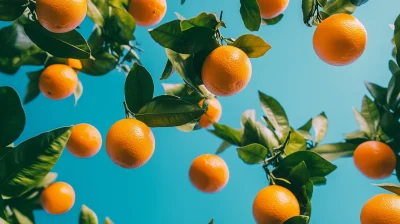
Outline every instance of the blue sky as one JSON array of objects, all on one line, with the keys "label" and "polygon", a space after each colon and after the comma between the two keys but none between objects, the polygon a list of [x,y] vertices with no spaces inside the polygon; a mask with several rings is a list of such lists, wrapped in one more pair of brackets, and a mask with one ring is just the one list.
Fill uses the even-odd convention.
[{"label": "blue sky", "polygon": [[[94,210],[102,221],[108,215],[116,224],[141,223],[179,223],[206,224],[213,216],[216,224],[254,223],[251,210],[253,200],[258,191],[267,185],[267,181],[261,167],[245,165],[238,157],[233,146],[221,155],[230,168],[230,179],[228,185],[221,192],[214,194],[205,194],[198,191],[189,183],[188,170],[192,160],[200,154],[214,153],[221,141],[204,130],[188,133],[181,132],[174,128],[155,128],[156,148],[152,159],[144,166],[135,170],[123,169],[112,163],[103,147],[95,157],[88,159],[78,159],[65,151],[54,169],[59,175],[59,180],[67,182],[75,188],[76,202],[72,210],[62,216],[53,216],[41,211],[35,213],[37,224],[67,223],[77,223],[81,205],[85,204]],[[389,27],[400,11],[400,0],[373,0],[358,9],[354,14],[364,25],[368,33],[367,47],[361,58],[351,65],[343,67],[334,67],[324,63],[315,54],[312,47],[313,28],[306,27],[302,22],[301,1],[291,0],[284,17],[278,25],[262,28],[255,34],[260,36],[273,47],[264,57],[252,60],[253,75],[248,87],[235,96],[220,99],[223,109],[221,123],[239,127],[240,114],[247,109],[255,108],[259,118],[262,114],[257,97],[257,89],[279,100],[284,107],[293,126],[297,127],[324,110],[329,118],[329,129],[325,143],[342,140],[344,133],[354,131],[357,127],[351,108],[360,108],[362,98],[367,92],[363,83],[364,79],[386,86],[391,76],[387,64],[391,56],[393,31]],[[84,87],[84,94],[75,108],[73,97],[60,101],[51,101],[42,95],[26,106],[27,122],[25,129],[18,142],[42,132],[62,126],[85,122],[96,126],[105,138],[108,129],[115,122],[124,117],[123,94],[124,74],[114,71],[106,76],[96,77],[79,74]],[[361,175],[356,169],[351,158],[335,160],[338,169],[330,175],[326,186],[316,187],[312,201],[313,205],[312,224],[359,223],[359,216],[362,206],[369,198],[382,191],[370,183],[397,182],[395,177],[379,181],[372,181]],[[237,37],[248,32],[242,23],[239,12],[239,1],[219,0],[188,0],[182,7],[179,0],[168,0],[168,11],[162,23],[176,18],[174,12],[178,12],[188,18],[203,12],[224,12],[223,18],[228,28],[221,31],[225,37]],[[159,79],[166,61],[165,50],[151,39],[146,28],[138,27],[135,34],[145,52],[141,54],[142,62],[154,78],[156,95],[164,93]],[[38,68],[29,67],[20,70],[15,76],[0,75],[0,84],[14,87],[21,96],[25,94],[28,81],[25,74]],[[92,31],[92,24],[87,18],[81,27],[81,32],[86,36]],[[181,83],[177,74],[166,83]]]}]

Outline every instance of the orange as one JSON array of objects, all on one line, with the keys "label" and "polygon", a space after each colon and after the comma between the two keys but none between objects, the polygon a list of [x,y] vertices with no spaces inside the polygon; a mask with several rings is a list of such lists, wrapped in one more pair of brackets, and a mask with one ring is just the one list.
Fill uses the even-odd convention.
[{"label": "orange", "polygon": [[82,64],[80,60],[76,59],[69,58],[68,60],[68,64],[71,68],[78,69],[78,70],[82,69]]},{"label": "orange", "polygon": [[211,92],[216,95],[221,96],[229,96],[237,93],[243,89],[248,83],[251,77],[252,71],[252,66],[250,61],[247,55],[243,51],[238,48],[231,46],[221,46],[212,51],[207,57],[204,62],[202,69],[202,80],[206,88]]},{"label": "orange", "polygon": [[361,144],[355,149],[353,157],[355,164],[359,171],[369,178],[376,179],[380,179],[388,177],[392,174],[396,166],[396,157],[393,151],[389,146],[384,143],[377,141],[368,141]]},{"label": "orange", "polygon": [[36,0],[36,12],[38,19],[39,23],[45,28],[51,32],[56,33],[63,33],[68,32],[74,29],[79,26],[84,19],[86,15],[87,11],[87,0]]},{"label": "orange", "polygon": [[138,25],[143,26],[151,26],[155,25],[161,21],[165,15],[166,14],[167,6],[166,0],[131,0],[129,7],[129,12],[135,20]]},{"label": "orange", "polygon": [[102,145],[102,138],[100,132],[93,126],[89,124],[83,124],[85,123],[76,125],[72,128],[72,132],[68,141],[66,147],[70,153],[79,158],[88,158],[93,156],[98,153]]},{"label": "orange", "polygon": [[113,124],[108,133],[106,137],[106,150],[109,156],[113,162],[124,168],[137,168],[143,166],[152,156],[154,152],[155,145],[155,141],[154,136],[150,128],[144,123],[135,119],[129,118],[127,119],[123,119]]},{"label": "orange", "polygon": [[[213,98],[208,100],[208,107],[206,113],[202,115],[200,120],[199,124],[202,128],[206,128],[213,124],[214,123],[219,121],[222,113],[222,108],[220,103],[217,98]],[[199,102],[199,106],[202,107],[205,100],[203,99]]]},{"label": "orange", "polygon": [[78,78],[76,72],[70,67],[66,65],[60,64],[54,64],[47,67],[42,73],[39,79],[39,87],[41,92],[47,97],[51,99],[58,100],[64,99],[64,98],[68,97],[73,94],[78,84]]},{"label": "orange", "polygon": [[40,199],[43,209],[47,212],[51,214],[57,214],[57,215],[65,213],[70,210],[73,206],[75,201],[75,193],[73,188],[68,184],[64,182],[55,182],[44,189],[41,194]]},{"label": "orange", "polygon": [[199,190],[203,192],[209,193],[213,193],[217,192],[221,190],[225,187],[228,182],[229,178],[229,170],[224,160],[218,156],[211,154],[203,154],[194,159],[190,167],[189,173],[189,177],[192,184]]},{"label": "orange", "polygon": [[343,66],[352,63],[360,57],[364,51],[367,41],[367,33],[362,23],[350,14],[334,14],[321,22],[317,27],[314,33],[313,40],[313,46],[316,53],[322,60],[329,64],[337,66]]},{"label": "orange", "polygon": [[289,3],[289,0],[257,0],[257,2],[260,8],[261,16],[264,19],[271,19],[276,17],[282,13],[287,7]]},{"label": "orange", "polygon": [[300,215],[300,206],[297,199],[293,193],[289,190],[283,187],[275,185],[271,185],[262,189],[257,195],[253,203],[253,215],[256,223],[261,224],[280,224],[294,216]]},{"label": "orange", "polygon": [[378,194],[372,198],[368,201],[367,201],[362,210],[360,216],[361,224],[400,224],[400,196],[393,194]]}]

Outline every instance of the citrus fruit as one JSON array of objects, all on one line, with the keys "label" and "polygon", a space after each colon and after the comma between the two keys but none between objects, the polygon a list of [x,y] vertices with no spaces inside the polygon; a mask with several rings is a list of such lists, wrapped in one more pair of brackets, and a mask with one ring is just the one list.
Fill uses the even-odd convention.
[{"label": "citrus fruit", "polygon": [[[213,124],[214,123],[219,121],[222,113],[222,108],[220,102],[215,98],[211,98],[213,99],[208,99],[208,107],[206,113],[202,115],[200,120],[199,124],[202,128],[206,128]],[[202,107],[205,100],[203,99],[199,102],[199,106]]]},{"label": "citrus fruit", "polygon": [[396,166],[396,157],[394,153],[390,147],[384,143],[377,141],[368,141],[359,145],[354,152],[353,158],[355,164],[359,171],[369,178],[376,179],[381,179],[390,176],[393,172]]},{"label": "citrus fruit", "polygon": [[69,60],[68,58],[68,65],[72,68],[79,70],[82,69],[82,64],[80,60],[76,59],[74,59],[70,58]]},{"label": "citrus fruit", "polygon": [[352,63],[360,57],[364,51],[367,41],[367,33],[362,23],[354,17],[352,15],[339,13],[341,14],[335,14],[322,21],[317,27],[314,33],[313,40],[313,46],[316,53],[322,60],[331,65],[342,66]]},{"label": "citrus fruit", "polygon": [[400,224],[400,196],[393,194],[378,194],[367,201],[362,209],[360,217],[361,224]]},{"label": "citrus fruit", "polygon": [[87,11],[87,0],[64,0],[60,1],[52,0],[36,0],[36,12],[39,23],[45,28],[51,32],[56,33],[63,33],[68,32],[74,29],[79,26],[84,19],[86,15]]},{"label": "citrus fruit", "polygon": [[40,199],[43,209],[47,212],[51,214],[61,214],[65,213],[70,210],[73,206],[75,201],[75,193],[73,188],[68,184],[64,182],[55,182],[43,190],[41,194]]},{"label": "citrus fruit", "polygon": [[253,215],[256,223],[261,224],[280,224],[294,216],[300,215],[300,207],[297,199],[293,193],[289,190],[283,187],[275,185],[271,185],[262,189],[257,195],[253,203]]},{"label": "citrus fruit", "polygon": [[221,190],[225,187],[228,182],[229,178],[229,170],[225,161],[221,158],[215,155],[211,154],[203,154],[194,159],[190,167],[189,172],[189,177],[192,184],[199,190],[203,192],[209,193],[213,193],[217,192]]},{"label": "citrus fruit", "polygon": [[88,158],[93,156],[98,153],[102,145],[102,138],[100,133],[93,125],[83,123],[75,125],[72,129],[72,132],[68,141],[66,147],[70,153],[79,158]]},{"label": "citrus fruit", "polygon": [[202,80],[206,88],[211,92],[216,95],[221,96],[229,96],[237,93],[243,89],[248,83],[251,77],[252,69],[251,63],[247,55],[243,51],[238,48],[231,46],[221,46],[212,51],[206,58],[203,65],[202,70]]},{"label": "citrus fruit", "polygon": [[54,64],[47,67],[42,73],[39,79],[39,87],[41,92],[47,97],[51,99],[58,100],[63,99],[72,95],[77,87],[78,83],[78,78],[76,72],[70,67],[66,65],[60,64]]},{"label": "citrus fruit", "polygon": [[137,168],[142,166],[150,159],[153,154],[155,146],[155,141],[154,136],[150,128],[144,123],[135,119],[130,118],[126,119],[123,119],[113,124],[106,136],[106,150],[109,156],[113,162],[124,168]]},{"label": "citrus fruit", "polygon": [[151,26],[155,25],[161,21],[165,15],[167,7],[167,3],[166,0],[131,0],[130,4],[129,5],[129,12],[135,20],[138,25],[143,26]]},{"label": "citrus fruit", "polygon": [[260,8],[261,17],[264,19],[271,19],[276,17],[282,13],[287,7],[289,3],[289,0],[257,0],[257,2]]}]

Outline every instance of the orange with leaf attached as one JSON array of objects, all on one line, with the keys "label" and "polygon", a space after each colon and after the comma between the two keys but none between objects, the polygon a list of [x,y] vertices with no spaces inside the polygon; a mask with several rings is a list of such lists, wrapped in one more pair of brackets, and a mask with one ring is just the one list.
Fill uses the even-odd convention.
[{"label": "orange with leaf attached", "polygon": [[47,212],[51,214],[57,214],[57,215],[65,213],[70,210],[73,206],[75,202],[75,193],[73,188],[68,184],[64,182],[57,182],[52,184],[45,188],[41,194],[40,199],[43,209]]},{"label": "orange with leaf attached", "polygon": [[[219,121],[221,117],[222,113],[222,107],[220,103],[217,98],[207,99],[207,109],[206,113],[202,115],[200,121],[199,120],[199,124],[202,128],[206,128],[210,126],[214,123]],[[206,99],[202,99],[199,103],[199,106],[202,107],[205,100]]]},{"label": "orange with leaf attached", "polygon": [[70,67],[66,65],[60,64],[54,64],[47,67],[42,73],[39,79],[39,88],[42,93],[48,98],[56,100],[60,100],[68,97],[73,94],[79,82],[78,77],[75,71]]},{"label": "orange with leaf attached", "polygon": [[151,26],[155,25],[161,21],[165,15],[167,8],[167,4],[166,0],[131,0],[129,6],[129,12],[135,20],[138,25],[143,26]]}]

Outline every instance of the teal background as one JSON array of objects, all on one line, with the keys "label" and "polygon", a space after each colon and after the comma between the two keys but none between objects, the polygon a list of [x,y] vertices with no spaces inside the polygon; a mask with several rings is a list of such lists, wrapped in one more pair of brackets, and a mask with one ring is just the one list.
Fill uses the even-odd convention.
[{"label": "teal background", "polygon": [[[192,160],[200,154],[214,153],[221,141],[204,130],[188,133],[181,132],[174,128],[154,128],[156,147],[154,155],[146,165],[136,170],[123,169],[112,163],[103,147],[95,157],[88,159],[77,159],[66,150],[53,170],[59,173],[58,180],[67,182],[74,187],[76,194],[76,203],[68,213],[60,216],[49,215],[42,211],[34,212],[38,224],[77,223],[81,205],[85,204],[96,212],[101,222],[107,215],[117,224],[144,223],[179,223],[206,224],[213,217],[216,224],[254,223],[251,210],[253,200],[258,191],[268,184],[261,167],[245,165],[237,156],[235,148],[231,147],[221,155],[230,168],[230,179],[228,185],[218,194],[206,194],[198,191],[189,183],[188,170]],[[324,110],[329,118],[329,129],[325,143],[342,140],[344,133],[354,131],[357,127],[351,108],[360,108],[362,98],[367,92],[362,81],[366,80],[386,86],[391,75],[387,65],[391,56],[393,31],[389,28],[400,11],[400,0],[372,0],[357,10],[354,15],[364,24],[368,32],[368,44],[361,58],[351,65],[343,67],[334,67],[324,63],[315,54],[312,47],[312,37],[315,27],[309,28],[302,23],[301,0],[291,0],[283,19],[278,25],[262,28],[256,33],[272,45],[272,49],[263,57],[252,60],[253,76],[247,88],[233,97],[220,98],[223,108],[223,115],[220,122],[238,128],[241,113],[247,109],[256,108],[258,118],[262,115],[257,96],[257,89],[278,99],[284,107],[293,126],[297,127]],[[32,102],[24,106],[27,116],[26,127],[18,142],[45,131],[62,126],[85,122],[96,126],[105,138],[108,129],[115,122],[124,117],[123,94],[124,74],[114,71],[105,76],[95,77],[79,74],[85,90],[83,95],[75,108],[73,97],[60,101],[52,101],[41,95]],[[359,223],[359,214],[364,203],[371,197],[383,191],[370,183],[397,182],[394,176],[386,180],[374,181],[362,176],[356,169],[351,158],[335,160],[338,169],[328,177],[328,185],[316,187],[312,201],[313,207],[312,224]],[[218,0],[188,0],[182,7],[179,0],[168,0],[168,11],[162,23],[176,18],[174,12],[178,12],[186,17],[192,17],[203,11],[216,12],[224,11],[223,18],[228,28],[221,31],[225,37],[236,37],[249,32],[245,29],[239,13],[240,1]],[[140,55],[143,63],[153,76],[157,95],[164,93],[159,79],[166,61],[165,50],[151,39],[146,28],[138,27],[135,34],[145,52]],[[0,84],[14,87],[23,98],[28,81],[25,73],[40,68],[28,67],[22,69],[14,76],[0,75]],[[92,23],[87,18],[81,27],[81,32],[87,37],[92,29]],[[174,75],[167,83],[180,83],[179,75]]]}]

